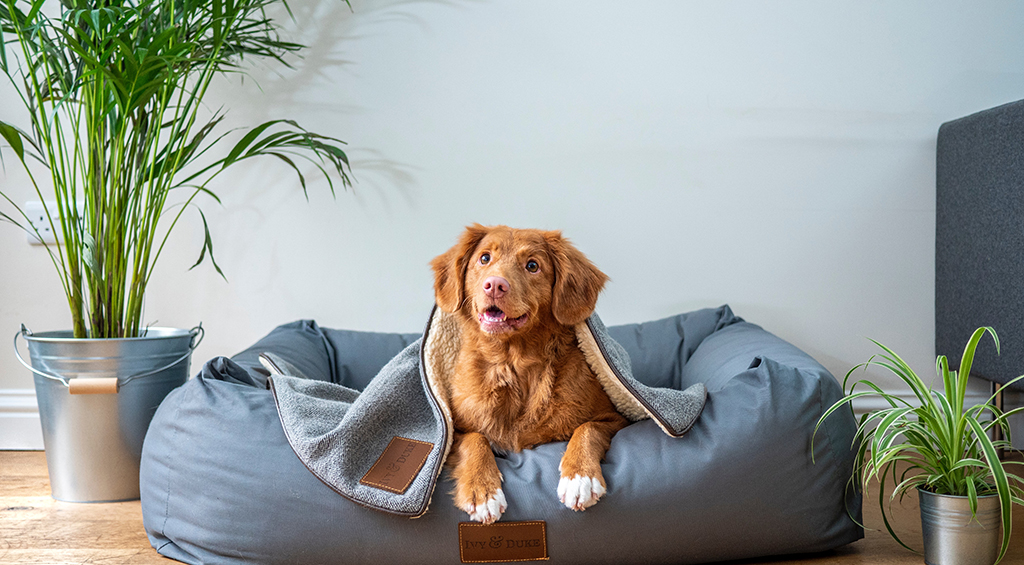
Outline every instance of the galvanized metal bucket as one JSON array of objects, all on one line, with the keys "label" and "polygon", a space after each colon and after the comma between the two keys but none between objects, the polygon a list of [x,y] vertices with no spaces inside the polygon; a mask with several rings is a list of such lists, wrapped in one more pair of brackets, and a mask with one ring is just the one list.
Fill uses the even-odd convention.
[{"label": "galvanized metal bucket", "polygon": [[1001,521],[999,500],[997,495],[979,496],[976,514],[972,514],[968,497],[935,494],[918,488],[921,515],[925,562],[929,565],[992,565],[996,560],[1001,543]]},{"label": "galvanized metal bucket", "polygon": [[[33,374],[53,499],[70,502],[106,502],[139,499],[139,470],[143,440],[156,408],[170,391],[187,381],[191,354],[204,334],[201,325],[191,330],[149,327],[143,337],[116,339],[76,339],[70,331],[32,333],[23,326],[14,338],[15,355]],[[31,364],[26,363],[18,351],[18,336],[27,341]]]}]

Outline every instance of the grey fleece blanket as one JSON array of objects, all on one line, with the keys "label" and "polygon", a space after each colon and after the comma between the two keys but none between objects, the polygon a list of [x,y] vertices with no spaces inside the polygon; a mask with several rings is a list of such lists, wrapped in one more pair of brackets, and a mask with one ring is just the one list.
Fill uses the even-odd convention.
[{"label": "grey fleece blanket", "polygon": [[[422,337],[393,358],[362,392],[335,384],[305,379],[285,360],[268,353],[260,358],[273,375],[269,382],[287,440],[303,464],[324,483],[343,496],[363,506],[408,517],[420,517],[427,510],[452,442],[454,430],[449,402],[448,383],[459,349],[459,326],[454,316],[435,308]],[[633,378],[628,353],[609,336],[602,321],[595,314],[575,328],[579,345],[601,384],[621,414],[633,421],[651,418],[670,436],[680,437],[691,428],[704,407],[707,393],[702,382],[682,390],[648,387]],[[373,479],[391,467],[406,467],[410,459],[413,467],[402,474],[414,473],[395,488]],[[394,438],[408,452],[395,451]]]}]

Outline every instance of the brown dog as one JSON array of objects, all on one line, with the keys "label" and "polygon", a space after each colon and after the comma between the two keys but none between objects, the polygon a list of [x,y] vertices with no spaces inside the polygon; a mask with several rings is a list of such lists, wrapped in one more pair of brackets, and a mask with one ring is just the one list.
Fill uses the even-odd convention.
[{"label": "brown dog", "polygon": [[437,305],[444,311],[456,314],[461,326],[461,346],[451,383],[451,405],[456,433],[449,462],[455,482],[454,503],[474,520],[489,524],[499,519],[507,506],[492,448],[514,452],[552,441],[569,441],[560,465],[561,478],[557,487],[558,498],[569,508],[579,511],[594,505],[607,490],[600,464],[614,434],[629,423],[614,407],[579,348],[574,327],[590,317],[607,277],[556,231],[518,230],[503,226],[485,227],[477,224],[467,228],[456,245],[432,261]]}]

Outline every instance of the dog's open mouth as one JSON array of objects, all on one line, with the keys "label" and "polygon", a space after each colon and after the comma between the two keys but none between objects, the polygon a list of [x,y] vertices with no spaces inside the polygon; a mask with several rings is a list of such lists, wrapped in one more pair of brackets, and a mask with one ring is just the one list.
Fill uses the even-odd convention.
[{"label": "dog's open mouth", "polygon": [[509,318],[501,309],[496,306],[491,306],[479,314],[478,319],[481,329],[489,333],[500,333],[517,329],[525,323],[528,317],[528,313],[515,318]]}]

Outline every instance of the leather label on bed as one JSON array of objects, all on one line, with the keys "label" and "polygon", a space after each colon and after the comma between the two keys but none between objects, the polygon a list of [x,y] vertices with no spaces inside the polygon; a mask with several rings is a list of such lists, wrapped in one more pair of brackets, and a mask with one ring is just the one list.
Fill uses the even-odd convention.
[{"label": "leather label on bed", "polygon": [[525,521],[523,522],[498,522],[486,525],[474,522],[465,522],[459,523],[460,556],[463,563],[485,563],[548,560],[546,537],[546,521]]},{"label": "leather label on bed", "polygon": [[395,436],[388,445],[372,467],[360,480],[362,484],[400,494],[407,490],[422,467],[433,447],[431,443]]}]

